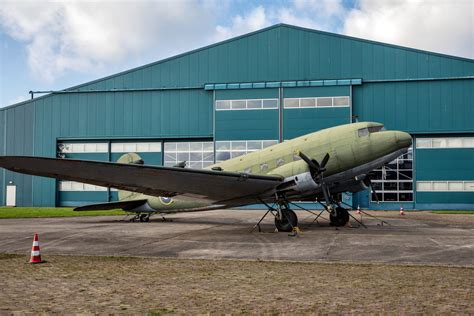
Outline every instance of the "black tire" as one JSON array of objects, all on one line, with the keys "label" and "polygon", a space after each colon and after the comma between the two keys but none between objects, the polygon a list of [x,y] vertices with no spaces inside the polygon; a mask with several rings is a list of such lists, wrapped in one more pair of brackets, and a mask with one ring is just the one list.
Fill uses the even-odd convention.
[{"label": "black tire", "polygon": [[148,222],[149,220],[149,215],[147,214],[141,214],[140,217],[140,222]]},{"label": "black tire", "polygon": [[293,227],[296,227],[298,223],[298,219],[297,216],[293,210],[289,209],[282,209],[282,220],[277,220],[279,219],[275,218],[275,225],[278,230],[278,231],[285,232],[291,232],[293,229]]},{"label": "black tire", "polygon": [[345,226],[349,220],[349,214],[347,210],[341,207],[337,207],[334,211],[331,212],[330,217],[330,225],[338,227]]}]

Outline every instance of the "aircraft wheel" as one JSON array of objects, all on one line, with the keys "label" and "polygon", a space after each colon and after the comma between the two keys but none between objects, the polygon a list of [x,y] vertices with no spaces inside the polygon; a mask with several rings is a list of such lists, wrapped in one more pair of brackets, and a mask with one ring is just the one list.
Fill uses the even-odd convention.
[{"label": "aircraft wheel", "polygon": [[149,215],[147,214],[141,214],[140,217],[140,222],[149,222]]},{"label": "aircraft wheel", "polygon": [[293,229],[293,227],[296,227],[298,223],[298,219],[297,216],[293,210],[289,209],[283,209],[281,210],[282,214],[282,219],[280,220],[276,218],[275,219],[275,226],[277,227],[278,231],[287,232],[291,232]]},{"label": "aircraft wheel", "polygon": [[347,210],[341,207],[337,207],[336,210],[332,211],[330,215],[330,224],[333,226],[340,227],[346,225],[349,220],[349,214]]}]

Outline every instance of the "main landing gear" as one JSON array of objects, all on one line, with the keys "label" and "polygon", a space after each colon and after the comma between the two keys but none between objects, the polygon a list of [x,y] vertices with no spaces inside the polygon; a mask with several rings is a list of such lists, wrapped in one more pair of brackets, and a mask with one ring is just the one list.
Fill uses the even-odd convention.
[{"label": "main landing gear", "polygon": [[137,222],[135,221],[144,222],[149,222],[151,214],[145,213],[137,213],[137,214],[129,220],[132,222]]},{"label": "main landing gear", "polygon": [[349,213],[345,208],[338,206],[332,210],[329,214],[330,224],[331,226],[340,227],[345,226],[349,221]]},{"label": "main landing gear", "polygon": [[284,208],[280,209],[280,216],[275,216],[275,225],[278,230],[278,231],[287,232],[292,232],[294,229],[298,224],[298,220],[297,216],[294,211],[288,208]]}]

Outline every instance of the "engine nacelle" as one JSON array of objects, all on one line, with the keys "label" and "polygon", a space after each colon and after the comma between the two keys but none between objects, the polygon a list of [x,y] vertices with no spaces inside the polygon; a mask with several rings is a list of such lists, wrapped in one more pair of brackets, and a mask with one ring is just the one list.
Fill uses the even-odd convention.
[{"label": "engine nacelle", "polygon": [[276,189],[279,191],[292,191],[301,192],[314,191],[320,187],[314,180],[309,172],[305,172],[297,175],[285,178],[285,182]]},{"label": "engine nacelle", "polygon": [[343,191],[346,191],[354,193],[359,192],[365,190],[369,187],[370,183],[368,178],[365,178],[361,180],[354,180],[350,182],[345,185],[343,185],[344,189]]}]

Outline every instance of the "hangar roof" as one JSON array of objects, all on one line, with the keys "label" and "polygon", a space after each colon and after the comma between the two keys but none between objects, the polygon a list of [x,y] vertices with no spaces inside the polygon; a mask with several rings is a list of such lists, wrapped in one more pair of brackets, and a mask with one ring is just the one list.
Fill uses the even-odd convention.
[{"label": "hangar roof", "polygon": [[[312,80],[361,78],[365,81],[387,81],[404,79],[465,78],[474,78],[474,60],[363,39],[284,24],[278,24],[263,29],[132,69],[62,90],[64,92],[87,91],[186,89],[202,89],[207,83],[220,83],[295,80]],[[47,97],[52,94],[49,94],[35,99]],[[16,105],[29,102],[29,100]]]}]

